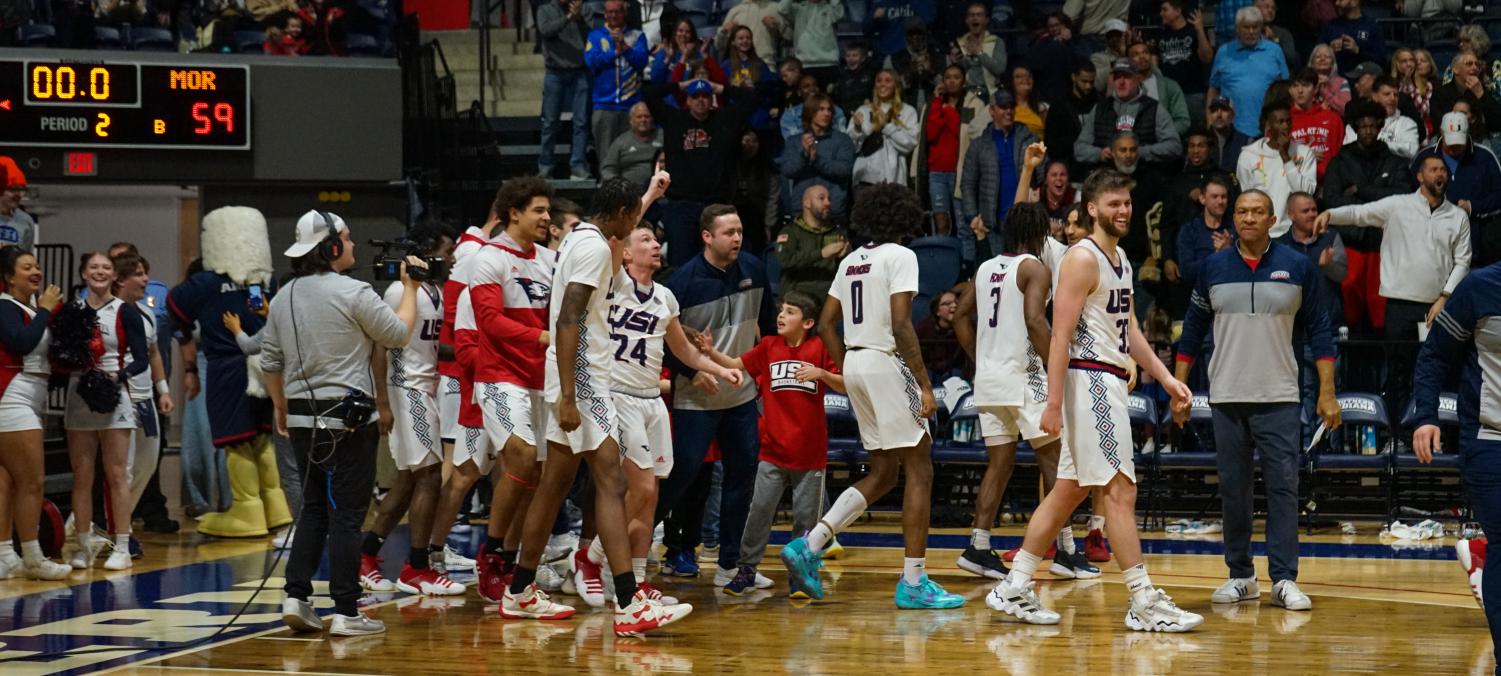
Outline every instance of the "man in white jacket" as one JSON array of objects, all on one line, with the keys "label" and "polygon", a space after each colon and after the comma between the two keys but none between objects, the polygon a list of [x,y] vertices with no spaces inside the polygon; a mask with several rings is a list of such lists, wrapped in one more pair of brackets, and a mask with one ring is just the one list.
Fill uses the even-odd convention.
[{"label": "man in white jacket", "polygon": [[1294,192],[1316,193],[1317,185],[1317,158],[1310,148],[1292,139],[1290,110],[1285,107],[1265,106],[1259,120],[1264,137],[1246,145],[1240,153],[1236,174],[1241,191],[1259,189],[1271,196],[1277,218],[1270,234],[1274,239],[1283,235],[1292,227],[1286,213],[1287,198]]},{"label": "man in white jacket", "polygon": [[1387,299],[1386,329],[1388,337],[1412,340],[1417,338],[1417,323],[1429,323],[1442,309],[1449,295],[1470,270],[1471,250],[1468,214],[1443,196],[1450,175],[1443,158],[1427,155],[1417,169],[1418,192],[1388,197],[1368,204],[1339,207],[1321,213],[1315,223],[1315,232],[1321,232],[1329,225],[1348,225],[1383,228],[1380,295]]}]

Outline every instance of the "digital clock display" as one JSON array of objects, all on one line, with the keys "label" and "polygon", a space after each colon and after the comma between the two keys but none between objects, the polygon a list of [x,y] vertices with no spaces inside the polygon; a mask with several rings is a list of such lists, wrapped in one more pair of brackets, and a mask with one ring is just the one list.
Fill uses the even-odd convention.
[{"label": "digital clock display", "polygon": [[211,149],[248,150],[250,146],[250,75],[248,66],[0,60],[0,145],[162,149]]}]

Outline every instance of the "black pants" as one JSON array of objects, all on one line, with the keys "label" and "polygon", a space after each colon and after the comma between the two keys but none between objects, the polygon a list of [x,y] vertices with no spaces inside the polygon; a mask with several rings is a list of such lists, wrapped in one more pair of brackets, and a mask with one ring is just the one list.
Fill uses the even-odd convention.
[{"label": "black pants", "polygon": [[326,544],[328,553],[330,595],[339,614],[349,616],[357,615],[357,602],[362,592],[358,579],[362,525],[367,513],[375,478],[379,435],[376,425],[368,424],[350,432],[293,428],[289,432],[299,470],[303,475],[303,504],[286,569],[285,593],[291,597],[307,601],[312,592],[311,578],[318,569]]},{"label": "black pants", "polygon": [[[1388,411],[1398,417],[1405,411],[1411,388],[1411,379],[1417,351],[1419,346],[1415,343],[1392,346],[1387,354],[1388,374],[1385,390]],[[1392,340],[1416,341],[1418,337],[1418,323],[1425,321],[1432,304],[1394,299],[1387,299],[1385,337]]]}]

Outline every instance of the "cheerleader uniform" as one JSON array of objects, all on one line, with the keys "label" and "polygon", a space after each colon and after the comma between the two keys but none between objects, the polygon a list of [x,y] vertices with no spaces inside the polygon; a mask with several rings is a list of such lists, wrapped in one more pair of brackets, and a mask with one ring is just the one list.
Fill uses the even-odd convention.
[{"label": "cheerleader uniform", "polygon": [[47,356],[50,342],[48,326],[51,316],[50,309],[34,309],[7,293],[0,293],[0,433],[43,429],[43,419],[48,377],[50,370]]},{"label": "cheerleader uniform", "polygon": [[[138,424],[128,387],[129,378],[149,368],[149,350],[143,316],[136,305],[114,298],[97,310],[98,328],[104,351],[95,367],[119,381],[119,394],[115,408],[107,413],[98,413],[90,409],[76,392],[80,375],[76,374],[69,379],[64,421],[65,430],[74,431],[95,431],[113,429],[135,430]],[[130,357],[128,365],[126,355],[128,349]]]}]

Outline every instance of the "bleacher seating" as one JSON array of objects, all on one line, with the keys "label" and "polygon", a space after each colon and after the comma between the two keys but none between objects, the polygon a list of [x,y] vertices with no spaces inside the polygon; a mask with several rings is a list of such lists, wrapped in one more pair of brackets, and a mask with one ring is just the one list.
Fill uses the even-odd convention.
[{"label": "bleacher seating", "polygon": [[171,32],[167,29],[154,27],[132,27],[129,32],[129,43],[132,50],[145,51],[177,51],[177,44]]}]

